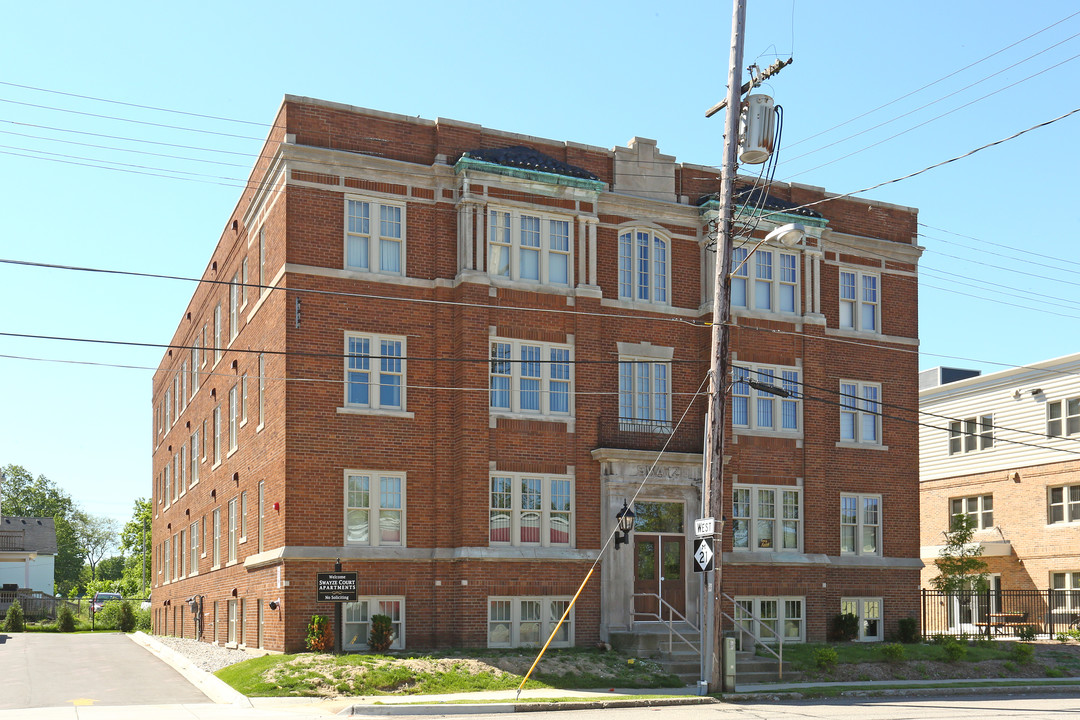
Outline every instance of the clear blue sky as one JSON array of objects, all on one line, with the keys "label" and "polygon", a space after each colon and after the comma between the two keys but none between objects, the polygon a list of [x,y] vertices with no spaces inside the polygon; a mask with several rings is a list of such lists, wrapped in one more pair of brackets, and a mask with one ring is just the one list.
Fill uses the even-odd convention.
[{"label": "clear blue sky", "polygon": [[[729,2],[361,3],[312,1],[304,3],[19,3],[8,7],[0,34],[0,246],[0,258],[191,276],[200,276],[258,149],[261,139],[284,94],[307,96],[426,118],[446,117],[529,134],[611,148],[636,135],[657,139],[661,151],[691,163],[719,164],[723,119],[705,120],[703,111],[725,95],[731,10]],[[847,193],[921,169],[1080,107],[1080,10],[1074,2],[823,2],[754,0],[748,14],[746,60],[765,66],[779,56],[796,60],[765,88],[786,111],[778,177]],[[919,208],[922,224],[921,366],[955,365],[994,370],[1078,351],[1080,259],[1074,226],[1080,114],[923,175],[869,192],[866,198]],[[0,337],[0,355],[131,365],[137,370],[0,357],[0,464],[15,463],[55,480],[88,510],[127,520],[134,498],[151,493],[151,375],[163,352],[158,349]],[[0,332],[168,343],[194,287],[189,283],[0,265]],[[240,120],[246,124],[155,111],[16,87],[11,84]],[[129,120],[201,130],[166,129]]]}]

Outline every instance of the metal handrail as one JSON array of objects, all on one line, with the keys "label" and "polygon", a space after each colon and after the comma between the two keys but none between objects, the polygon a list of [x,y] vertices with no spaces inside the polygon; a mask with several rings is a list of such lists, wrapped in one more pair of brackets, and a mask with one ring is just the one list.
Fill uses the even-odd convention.
[{"label": "metal handrail", "polygon": [[[778,659],[778,679],[782,680],[782,675],[783,661],[782,657],[783,649],[783,639],[781,635],[766,624],[752,612],[749,612],[750,618],[756,622],[758,627],[761,627],[767,630],[775,636],[778,644],[778,651],[775,651],[770,647],[754,632],[744,626],[742,622],[725,612],[724,612],[721,606],[720,613],[728,619],[742,631],[751,635],[754,639],[762,642],[761,646]],[[732,602],[734,607],[736,600],[726,593],[721,593],[722,597]]]},{"label": "metal handrail", "polygon": [[664,623],[668,626],[669,634],[669,643],[668,652],[672,652],[673,636],[677,636],[693,650],[700,655],[701,651],[698,646],[673,627],[672,617],[677,616],[681,622],[689,626],[694,630],[700,632],[699,628],[692,623],[673,606],[658,594],[652,593],[634,593],[632,597],[650,597],[655,598],[659,601],[661,610],[665,607],[669,610],[669,617],[665,620],[660,613],[642,612],[635,611],[635,614],[653,616],[660,622]]}]

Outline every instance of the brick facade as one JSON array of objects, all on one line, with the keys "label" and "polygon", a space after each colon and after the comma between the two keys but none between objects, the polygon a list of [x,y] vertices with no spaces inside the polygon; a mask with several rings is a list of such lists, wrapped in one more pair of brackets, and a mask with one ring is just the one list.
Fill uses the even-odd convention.
[{"label": "brick facade", "polygon": [[[315,573],[332,570],[336,559],[359,576],[358,596],[401,603],[405,647],[482,646],[501,636],[491,598],[570,598],[604,547],[600,570],[582,594],[573,613],[572,643],[587,646],[646,620],[630,598],[649,551],[640,544],[614,552],[608,543],[616,510],[645,475],[638,508],[677,508],[679,517],[657,534],[672,546],[699,515],[703,382],[708,370],[711,306],[709,259],[718,172],[655,154],[653,141],[637,139],[616,151],[517,135],[453,121],[430,121],[288,96],[154,379],[154,632],[192,636],[195,628],[185,599],[202,596],[203,639],[300,651],[308,618],[333,608],[315,600]],[[728,485],[798,489],[796,548],[737,549],[732,531],[724,532],[725,592],[740,598],[798,597],[803,613],[796,640],[821,640],[843,597],[881,599],[883,635],[917,612],[918,493],[916,444],[917,248],[915,210],[852,198],[831,200],[807,214],[791,206],[826,198],[821,188],[782,184],[769,189],[772,215],[753,231],[755,241],[776,225],[800,219],[809,231],[799,247],[765,246],[778,260],[771,292],[780,293],[780,251],[794,257],[795,310],[734,309],[733,362],[798,370],[797,428],[729,427]],[[511,410],[494,409],[490,355],[496,343],[543,348],[542,412],[525,408],[524,363],[512,357]],[[875,442],[841,442],[840,380],[875,384],[885,405]],[[555,280],[530,282],[524,226],[513,225],[510,278],[492,272],[494,211],[538,217],[539,266]],[[841,550],[840,505],[842,493],[876,497],[881,516],[874,553]],[[840,276],[844,271],[867,274],[876,284],[875,330],[841,329]],[[369,260],[383,252],[400,260],[403,272],[349,268],[347,200],[370,202]],[[525,530],[533,518],[516,498],[512,510],[491,521],[495,477],[523,487],[531,477],[544,485],[541,530]],[[523,145],[584,172],[575,176],[473,160],[465,153]],[[372,338],[368,406],[348,400],[345,367],[349,333]],[[383,370],[379,339],[402,342],[403,402],[375,409]],[[346,476],[370,475],[370,515],[351,542],[346,539]],[[376,520],[381,474],[401,479],[402,522]],[[701,606],[686,541],[679,559],[679,602],[692,620]],[[620,373],[665,372],[654,396],[624,385],[631,410],[620,409]],[[247,497],[247,530],[229,559],[228,502]],[[401,208],[401,251],[379,242],[381,206]],[[548,348],[567,349],[565,406],[557,402],[556,367]],[[237,330],[231,328],[230,283],[247,263]],[[236,450],[230,450],[230,390],[245,404],[237,413]],[[207,452],[198,451],[198,483],[191,483],[191,440],[197,430]],[[213,510],[221,512],[220,567],[213,566]],[[221,304],[220,359],[213,350],[214,309]],[[569,479],[569,524],[554,497]],[[220,406],[220,463],[214,457],[214,411]],[[514,616],[512,636],[528,641],[527,619]],[[170,555],[183,530],[186,562],[178,566]],[[192,573],[190,527],[197,521],[197,570]],[[655,283],[649,303],[637,296],[642,276]],[[193,393],[192,348],[198,346],[199,389]],[[245,608],[229,630],[229,602]],[[620,274],[619,256],[627,246],[633,258]],[[620,365],[620,346],[641,365]],[[565,260],[559,258],[559,232],[566,233]],[[759,272],[752,256],[748,293]],[[186,452],[182,483],[175,467]],[[670,436],[669,454],[656,454]]]}]

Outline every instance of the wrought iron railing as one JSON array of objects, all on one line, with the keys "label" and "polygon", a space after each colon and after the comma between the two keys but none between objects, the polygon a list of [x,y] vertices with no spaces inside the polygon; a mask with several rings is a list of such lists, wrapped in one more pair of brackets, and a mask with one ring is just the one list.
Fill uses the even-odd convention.
[{"label": "wrought iron railing", "polygon": [[703,452],[704,440],[704,420],[684,418],[680,424],[677,418],[671,421],[645,420],[630,418],[621,418],[614,414],[599,417],[597,435],[599,446],[652,451],[658,451],[665,449],[676,452],[697,453]]},{"label": "wrought iron railing", "polygon": [[1030,633],[1051,638],[1068,629],[1080,626],[1080,590],[989,590],[948,593],[932,590],[921,590],[922,634],[928,637],[939,635],[955,636],[1014,637]]},{"label": "wrought iron railing", "polygon": [[[748,617],[740,619],[734,617],[721,609],[721,614],[735,625],[741,632],[745,632],[755,639],[758,645],[774,656],[778,661],[778,679],[782,680],[783,664],[783,639],[782,635],[744,606],[739,606]],[[745,625],[743,620],[753,620],[753,627],[766,630],[774,636],[777,646],[775,650],[769,645],[768,641],[760,637],[752,628]],[[729,600],[734,608],[736,604],[735,599],[726,593],[721,593],[723,599]]]},{"label": "wrought iron railing", "polygon": [[634,593],[633,598],[649,598],[658,601],[657,612],[635,611],[636,616],[648,616],[650,622],[658,621],[666,624],[668,629],[668,653],[672,652],[673,640],[676,636],[696,653],[701,654],[700,645],[688,639],[680,632],[673,627],[676,620],[680,623],[689,627],[693,630],[700,633],[700,628],[691,623],[682,613],[656,593]]}]

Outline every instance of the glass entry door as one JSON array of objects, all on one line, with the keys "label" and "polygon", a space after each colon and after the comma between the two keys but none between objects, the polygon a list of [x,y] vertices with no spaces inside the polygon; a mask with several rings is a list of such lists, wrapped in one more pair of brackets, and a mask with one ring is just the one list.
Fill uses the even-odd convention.
[{"label": "glass entry door", "polygon": [[672,619],[674,610],[676,620],[685,615],[685,540],[683,536],[635,533],[635,621],[664,621]]}]

